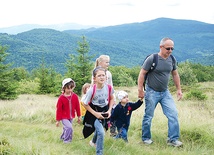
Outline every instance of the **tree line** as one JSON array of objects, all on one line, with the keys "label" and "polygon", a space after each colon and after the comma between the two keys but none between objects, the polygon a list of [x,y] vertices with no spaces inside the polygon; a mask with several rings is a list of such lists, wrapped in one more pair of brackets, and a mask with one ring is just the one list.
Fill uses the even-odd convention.
[{"label": "tree line", "polygon": [[[90,47],[84,36],[82,36],[81,41],[78,41],[78,47],[76,50],[76,54],[70,54],[68,58],[64,64],[66,71],[64,75],[57,73],[53,66],[47,66],[43,57],[41,63],[41,64],[30,72],[27,71],[24,67],[12,68],[12,63],[7,64],[5,61],[7,57],[7,47],[0,45],[0,99],[6,100],[7,99],[16,99],[19,94],[53,94],[57,96],[61,93],[61,83],[63,79],[67,77],[71,77],[76,83],[76,88],[73,90],[79,95],[81,95],[81,89],[83,84],[91,81],[92,71],[94,67],[94,63],[91,61],[94,57],[93,55],[89,55],[89,51]],[[180,76],[182,85],[193,85],[199,82],[214,81],[214,66],[207,66],[186,61],[182,63],[178,64],[178,69]],[[123,66],[110,66],[109,69],[113,76],[113,80],[114,86],[119,87],[124,86],[128,87],[137,85],[137,81],[139,72],[141,67],[137,66],[130,68]],[[172,79],[169,84],[172,85]]]}]

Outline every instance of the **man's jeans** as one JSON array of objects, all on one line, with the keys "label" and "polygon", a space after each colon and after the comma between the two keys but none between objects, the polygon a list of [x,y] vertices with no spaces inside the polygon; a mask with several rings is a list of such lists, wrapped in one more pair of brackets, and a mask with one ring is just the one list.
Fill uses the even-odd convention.
[{"label": "man's jeans", "polygon": [[151,139],[151,125],[152,119],[154,115],[154,111],[158,103],[160,103],[164,114],[168,119],[168,140],[172,141],[178,139],[180,135],[178,117],[178,112],[173,99],[169,91],[170,90],[168,90],[161,92],[154,91],[154,90],[147,86],[146,88],[145,101],[145,112],[144,117],[142,123],[142,139],[143,141],[149,139]]}]

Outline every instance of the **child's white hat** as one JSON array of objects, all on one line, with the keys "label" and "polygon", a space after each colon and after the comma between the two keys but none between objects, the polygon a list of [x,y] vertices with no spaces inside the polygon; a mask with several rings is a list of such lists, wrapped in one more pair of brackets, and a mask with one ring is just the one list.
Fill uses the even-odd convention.
[{"label": "child's white hat", "polygon": [[71,78],[67,78],[63,80],[62,83],[62,88],[68,83],[72,81],[74,82]]},{"label": "child's white hat", "polygon": [[128,96],[128,93],[124,91],[119,91],[117,94],[118,100],[120,101],[126,96]]}]

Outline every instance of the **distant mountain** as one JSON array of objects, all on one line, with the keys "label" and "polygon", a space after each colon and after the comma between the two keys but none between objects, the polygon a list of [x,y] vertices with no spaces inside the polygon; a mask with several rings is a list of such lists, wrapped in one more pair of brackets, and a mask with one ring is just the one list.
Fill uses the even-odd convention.
[{"label": "distant mountain", "polygon": [[[129,48],[125,49],[128,52],[135,52],[139,54],[145,55],[159,50],[159,44],[160,40],[164,37],[169,37],[173,39],[175,43],[175,49],[173,53],[176,57],[179,62],[187,60],[192,60],[206,64],[214,64],[214,61],[210,62],[210,55],[213,59],[214,51],[214,24],[209,24],[201,22],[190,20],[181,20],[166,18],[159,18],[157,19],[139,23],[123,24],[123,25],[104,27],[96,29],[76,30],[70,30],[62,31],[70,34],[80,36],[84,34],[87,38],[105,41],[111,44],[124,44],[118,47],[125,47],[129,46]],[[201,60],[202,56],[205,61],[207,56],[209,61],[201,62],[204,60]]]},{"label": "distant mountain", "polygon": [[33,29],[42,28],[52,29],[60,31],[67,30],[76,30],[92,28],[98,28],[102,26],[92,25],[82,25],[74,23],[63,23],[65,24],[60,24],[46,25],[30,24],[26,24],[15,26],[10,27],[0,28],[0,33],[16,34],[28,31]]},{"label": "distant mountain", "polygon": [[10,35],[6,33],[0,33],[0,45],[5,45],[9,46],[8,52],[9,54],[7,61],[12,62],[14,67],[18,67],[23,66],[30,71],[36,67],[41,63],[42,58],[44,58],[47,64],[53,66],[58,72],[63,73],[65,70],[65,62],[69,54],[77,54],[76,50],[78,46],[78,41],[81,41],[81,37],[84,35],[89,44],[90,48],[89,54],[95,55],[94,61],[96,57],[102,54],[108,54],[111,58],[111,65],[116,66],[121,65],[129,67],[140,65],[141,63],[148,54],[160,51],[159,50],[159,42],[164,37],[171,37],[175,43],[175,48],[173,54],[179,62],[186,61],[186,60],[209,65],[214,65],[214,24],[210,24],[189,20],[180,20],[165,18],[159,18],[154,20],[138,23],[127,24],[97,28],[84,29],[80,30],[71,30],[59,31],[52,29],[35,29],[15,35]]}]

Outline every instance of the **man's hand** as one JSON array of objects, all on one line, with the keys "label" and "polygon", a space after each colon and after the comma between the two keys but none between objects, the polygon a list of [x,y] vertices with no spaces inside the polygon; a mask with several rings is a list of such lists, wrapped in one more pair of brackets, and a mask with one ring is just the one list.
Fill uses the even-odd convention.
[{"label": "man's hand", "polygon": [[144,99],[142,98],[144,98],[144,94],[145,94],[143,90],[138,90],[138,98]]},{"label": "man's hand", "polygon": [[181,90],[178,90],[177,93],[177,99],[178,101],[182,99],[183,95]]}]

